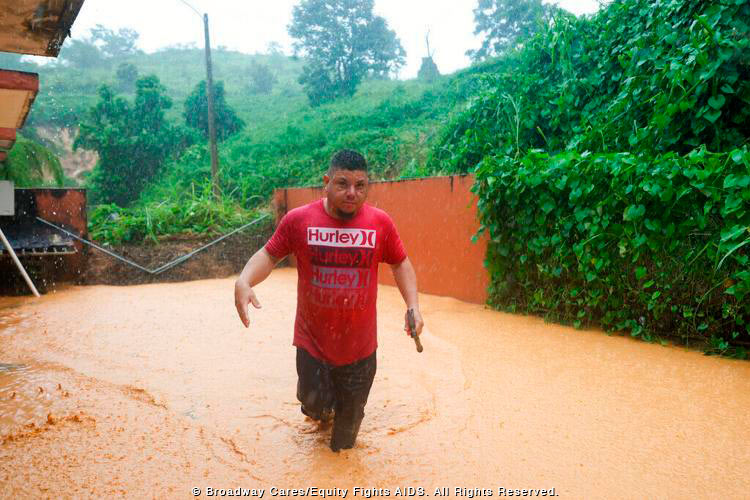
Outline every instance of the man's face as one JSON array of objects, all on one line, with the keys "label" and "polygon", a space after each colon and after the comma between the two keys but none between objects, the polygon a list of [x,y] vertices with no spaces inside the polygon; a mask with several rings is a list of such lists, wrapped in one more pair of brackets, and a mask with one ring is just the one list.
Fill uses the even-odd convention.
[{"label": "man's face", "polygon": [[366,172],[361,170],[350,171],[350,170],[339,169],[334,171],[331,177],[324,175],[323,179],[327,196],[329,210],[335,217],[343,219],[349,219],[355,216],[366,199],[368,188],[368,177]]}]

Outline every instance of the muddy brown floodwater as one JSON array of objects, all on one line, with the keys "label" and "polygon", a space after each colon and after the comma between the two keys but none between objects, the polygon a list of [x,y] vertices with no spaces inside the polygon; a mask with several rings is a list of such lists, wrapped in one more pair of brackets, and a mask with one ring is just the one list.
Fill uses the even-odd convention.
[{"label": "muddy brown floodwater", "polygon": [[327,447],[330,431],[302,417],[295,396],[295,355],[291,345],[296,279],[294,269],[278,269],[256,289],[264,308],[252,311],[251,329],[243,329],[233,308],[233,279],[120,287],[70,287],[38,299],[0,297],[0,497],[99,497],[107,495],[192,498],[192,488],[263,488],[266,499],[279,488],[343,488],[352,499],[355,486],[395,497],[396,488],[421,487],[431,497],[437,488],[488,488],[496,498],[499,488],[552,488],[560,498],[749,497],[750,446],[747,438],[750,363],[703,356],[697,352],[547,324],[535,318],[504,314],[448,298],[420,296],[425,321],[424,352],[417,355],[412,341],[403,334],[403,304],[395,287],[380,288],[378,370],[356,448],[335,454]]}]

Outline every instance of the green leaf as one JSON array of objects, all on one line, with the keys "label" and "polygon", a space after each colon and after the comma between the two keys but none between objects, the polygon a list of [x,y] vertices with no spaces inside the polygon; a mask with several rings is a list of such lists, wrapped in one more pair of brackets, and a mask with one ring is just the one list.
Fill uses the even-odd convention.
[{"label": "green leaf", "polygon": [[635,271],[635,275],[637,280],[641,280],[647,273],[647,269],[643,266],[639,266],[641,267],[637,267]]},{"label": "green leaf", "polygon": [[723,263],[727,257],[728,257],[737,250],[747,244],[750,243],[750,238],[747,238],[747,239],[740,243],[736,245],[728,252],[724,255],[718,264],[716,270],[720,269]]},{"label": "green leaf", "polygon": [[644,222],[645,225],[649,231],[658,231],[661,229],[661,225],[659,221],[660,220],[652,219],[654,220],[646,218]]},{"label": "green leaf", "polygon": [[555,207],[555,203],[552,200],[548,199],[543,203],[541,207],[544,213],[547,214],[551,212]]},{"label": "green leaf", "polygon": [[703,114],[703,118],[707,120],[712,123],[715,123],[717,119],[721,116],[721,111],[719,110],[715,110],[713,111],[708,111]]},{"label": "green leaf", "polygon": [[725,190],[736,186],[742,188],[747,188],[750,184],[750,175],[739,175],[729,174],[724,180],[723,186]]},{"label": "green leaf", "polygon": [[624,221],[634,221],[640,219],[645,213],[645,205],[631,205],[627,207],[624,211],[623,216]]},{"label": "green leaf", "polygon": [[708,100],[708,105],[717,110],[721,109],[725,103],[726,100],[723,94],[718,94],[718,95],[710,97]]}]

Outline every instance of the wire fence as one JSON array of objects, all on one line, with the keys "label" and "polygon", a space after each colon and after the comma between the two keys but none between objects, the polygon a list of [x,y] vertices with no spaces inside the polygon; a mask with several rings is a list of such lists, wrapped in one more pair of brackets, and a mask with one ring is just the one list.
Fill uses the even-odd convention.
[{"label": "wire fence", "polygon": [[244,225],[188,253],[178,257],[154,269],[149,269],[135,262],[77,235],[53,223],[39,217],[35,217],[39,221],[50,226],[59,231],[116,259],[140,270],[151,275],[157,275],[167,271],[188,260],[200,252],[210,247],[235,234],[248,228],[269,217],[269,215],[263,215]]}]

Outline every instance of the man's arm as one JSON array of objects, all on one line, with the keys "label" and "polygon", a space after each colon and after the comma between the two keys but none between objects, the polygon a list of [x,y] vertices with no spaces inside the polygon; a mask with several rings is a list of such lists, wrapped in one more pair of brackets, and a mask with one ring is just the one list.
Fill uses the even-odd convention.
[{"label": "man's arm", "polygon": [[247,262],[235,284],[235,305],[240,318],[245,327],[249,327],[248,304],[252,303],[255,308],[261,308],[261,305],[252,289],[256,285],[266,279],[280,259],[273,257],[263,246]]},{"label": "man's arm", "polygon": [[[420,335],[422,331],[424,323],[419,309],[416,274],[412,265],[408,257],[400,263],[391,266],[395,281],[404,300],[408,309],[413,309],[416,329],[416,334]],[[405,326],[404,330],[409,334],[408,325],[408,321],[405,315]]]}]

